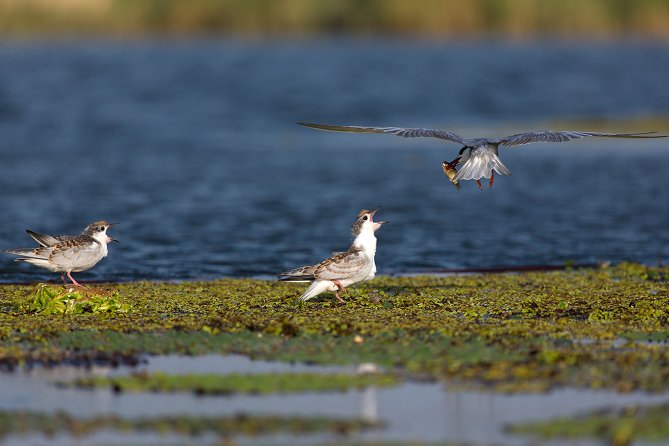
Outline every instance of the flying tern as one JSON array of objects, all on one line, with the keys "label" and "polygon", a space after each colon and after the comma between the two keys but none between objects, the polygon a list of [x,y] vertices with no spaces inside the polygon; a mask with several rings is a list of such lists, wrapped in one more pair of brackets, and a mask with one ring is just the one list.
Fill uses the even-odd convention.
[{"label": "flying tern", "polygon": [[[633,138],[662,138],[667,136],[659,135],[651,135],[656,132],[634,133],[607,133],[545,130],[518,134],[502,138],[465,138],[450,132],[421,128],[377,127],[343,126],[316,124],[298,122],[297,124],[316,129],[329,131],[357,133],[388,133],[408,138],[423,137],[429,137],[445,140],[463,145],[458,157],[450,162],[443,161],[442,166],[444,172],[455,186],[460,189],[459,180],[466,180],[475,179],[481,189],[480,178],[490,178],[489,189],[493,186],[494,172],[503,175],[510,175],[511,173],[498,157],[498,146],[510,147],[539,142],[564,142],[589,136],[602,137]],[[460,170],[456,171],[458,165],[462,166]]]}]

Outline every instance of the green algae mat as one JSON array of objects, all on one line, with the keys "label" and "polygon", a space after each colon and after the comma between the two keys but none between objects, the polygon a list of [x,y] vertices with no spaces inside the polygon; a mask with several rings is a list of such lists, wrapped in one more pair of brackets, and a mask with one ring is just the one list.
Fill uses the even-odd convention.
[{"label": "green algae mat", "polygon": [[386,387],[397,385],[400,381],[393,375],[375,373],[362,375],[340,374],[291,373],[217,374],[196,374],[176,375],[159,372],[151,374],[144,371],[126,376],[107,377],[103,376],[89,376],[78,378],[74,381],[58,383],[63,387],[96,388],[111,388],[116,392],[192,392],[198,395],[229,395],[239,393],[244,394],[263,395],[273,393],[321,392],[346,391],[350,389],[362,390],[368,387]]},{"label": "green algae mat", "polygon": [[103,313],[126,312],[131,311],[131,305],[123,304],[119,301],[118,291],[113,291],[102,289],[92,289],[71,285],[50,285],[39,283],[32,294],[17,305],[17,310],[32,314],[60,314]]},{"label": "green algae mat", "polygon": [[569,441],[599,440],[617,446],[629,445],[636,441],[656,442],[669,440],[669,405],[642,407],[635,405],[631,405],[621,410],[604,409],[573,417],[563,418],[542,422],[525,423],[508,426],[506,431],[511,434],[530,436],[543,439],[559,439]]},{"label": "green algae mat", "polygon": [[168,283],[142,282],[104,285],[128,311],[107,311],[54,314],[27,312],[24,302],[35,292],[35,286],[0,285],[0,365],[6,369],[33,362],[86,364],[97,361],[117,362],[134,361],[146,354],[167,354],[242,353],[252,358],[340,365],[370,362],[410,380],[445,380],[452,386],[479,387],[500,391],[545,391],[556,386],[569,386],[657,392],[669,389],[669,348],[664,344],[669,338],[669,268],[653,268],[627,263],[616,267],[561,272],[433,277],[382,277],[351,289],[344,305],[325,294],[300,305],[296,301],[305,286],[258,280],[227,279],[208,282]]}]

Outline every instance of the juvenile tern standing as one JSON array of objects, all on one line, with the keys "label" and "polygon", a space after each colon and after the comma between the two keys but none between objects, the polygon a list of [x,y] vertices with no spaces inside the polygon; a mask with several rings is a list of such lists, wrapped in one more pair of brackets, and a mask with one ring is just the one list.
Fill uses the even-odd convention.
[{"label": "juvenile tern standing", "polygon": [[350,229],[355,237],[352,245],[347,252],[339,253],[333,253],[332,257],[316,265],[303,267],[277,274],[277,276],[287,276],[278,280],[289,282],[313,282],[298,300],[305,301],[327,291],[334,292],[337,299],[343,302],[338,293],[340,289],[346,292],[346,287],[358,283],[370,280],[375,276],[376,268],[374,259],[376,250],[376,242],[375,231],[387,221],[374,222],[373,217],[380,206],[373,211],[365,210],[361,211]]},{"label": "juvenile tern standing", "polygon": [[71,277],[71,272],[80,272],[90,269],[108,254],[107,244],[112,241],[121,242],[105,234],[108,228],[119,223],[110,224],[104,221],[98,221],[87,226],[83,233],[78,236],[59,236],[55,237],[44,234],[40,234],[27,230],[28,234],[40,243],[41,247],[33,249],[2,250],[8,253],[21,256],[15,261],[24,261],[49,270],[53,272],[61,272],[61,278],[66,284],[65,273],[76,286],[81,286]]},{"label": "juvenile tern standing", "polygon": [[[498,149],[499,145],[509,147],[539,142],[563,142],[588,136],[628,138],[662,138],[667,136],[649,135],[656,132],[636,133],[608,133],[565,131],[540,131],[518,134],[499,139],[495,138],[478,138],[474,139],[464,138],[450,132],[420,128],[341,126],[304,123],[298,122],[299,125],[321,130],[341,132],[362,133],[389,133],[408,138],[419,137],[431,137],[461,144],[464,146],[455,160],[441,163],[443,170],[453,184],[460,190],[458,180],[466,180],[475,179],[482,190],[480,178],[490,178],[489,189],[493,186],[494,172],[503,175],[511,175],[510,171],[501,161],[498,157]],[[456,165],[463,165],[459,172],[455,170]]]}]

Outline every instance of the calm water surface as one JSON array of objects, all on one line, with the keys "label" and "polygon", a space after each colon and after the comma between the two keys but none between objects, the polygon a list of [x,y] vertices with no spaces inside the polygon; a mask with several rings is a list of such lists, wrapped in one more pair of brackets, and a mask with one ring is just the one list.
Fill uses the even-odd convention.
[{"label": "calm water surface", "polygon": [[[455,159],[460,146],[436,140],[407,140],[389,135],[355,135],[320,132],[295,125],[296,121],[362,125],[437,127],[468,136],[500,136],[544,128],[556,122],[584,119],[620,121],[620,132],[637,130],[625,121],[650,116],[669,116],[669,47],[649,44],[610,45],[540,44],[527,46],[410,43],[342,40],[301,43],[254,44],[228,41],[63,44],[5,43],[0,47],[0,248],[34,247],[25,229],[54,234],[79,234],[88,223],[101,219],[122,222],[109,233],[123,242],[110,246],[110,255],[92,270],[76,275],[84,280],[185,279],[231,276],[261,277],[321,260],[350,246],[349,227],[359,210],[383,205],[377,217],[392,222],[378,231],[378,273],[454,268],[475,268],[604,260],[669,263],[669,141],[596,140],[502,148],[501,158],[514,175],[497,178],[493,189],[481,191],[469,180],[458,192],[441,172],[441,161]],[[57,279],[57,274],[0,255],[0,282]]]},{"label": "calm water surface", "polygon": [[[39,368],[2,375],[0,382],[0,411],[26,410],[51,414],[62,410],[74,417],[87,419],[97,415],[114,415],[129,418],[189,415],[193,417],[233,416],[240,413],[285,416],[326,416],[342,418],[362,418],[384,422],[385,428],[361,433],[353,439],[372,441],[408,441],[434,443],[446,442],[513,446],[542,444],[553,445],[597,445],[602,443],[588,440],[539,442],[529,438],[506,434],[503,429],[509,424],[572,416],[606,408],[619,410],[632,404],[643,405],[667,404],[669,394],[623,393],[582,389],[559,389],[545,393],[503,394],[480,391],[457,391],[442,383],[406,383],[397,387],[379,389],[369,388],[360,391],[267,395],[197,396],[190,393],[115,393],[110,389],[87,390],[57,387],[54,382],[71,380],[83,375],[91,374],[103,376],[130,373],[128,366],[115,369],[97,366],[89,370],[63,366],[47,370]],[[336,368],[256,361],[236,356],[207,355],[203,357],[150,357],[143,369],[168,373],[224,373],[295,372],[332,373],[334,368],[347,372],[345,367]],[[90,444],[220,444],[221,439],[213,435],[190,438],[146,434],[103,431],[77,438],[62,434],[55,437],[33,434],[5,436],[0,443],[14,446]],[[241,444],[333,444],[351,438],[323,435],[318,438],[306,435],[299,437],[246,438]]]}]

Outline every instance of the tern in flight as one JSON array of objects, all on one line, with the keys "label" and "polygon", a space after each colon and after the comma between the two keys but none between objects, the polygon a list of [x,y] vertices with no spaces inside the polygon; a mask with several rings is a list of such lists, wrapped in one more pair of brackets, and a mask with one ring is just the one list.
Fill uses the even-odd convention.
[{"label": "tern in flight", "polygon": [[[460,189],[459,180],[466,180],[475,179],[482,190],[480,178],[490,178],[489,189],[493,186],[494,172],[503,175],[511,175],[510,171],[501,161],[498,157],[498,146],[510,147],[538,142],[563,142],[588,136],[603,137],[632,138],[662,138],[667,136],[651,135],[656,132],[634,133],[608,133],[565,131],[554,131],[544,130],[513,135],[505,138],[464,138],[450,132],[421,128],[375,127],[347,126],[341,126],[305,123],[298,122],[299,125],[321,130],[341,132],[360,133],[388,133],[408,138],[425,137],[435,138],[453,142],[463,145],[458,157],[450,162],[443,161],[442,166],[444,172],[455,186]],[[462,165],[460,171],[455,170],[457,165]]]}]

